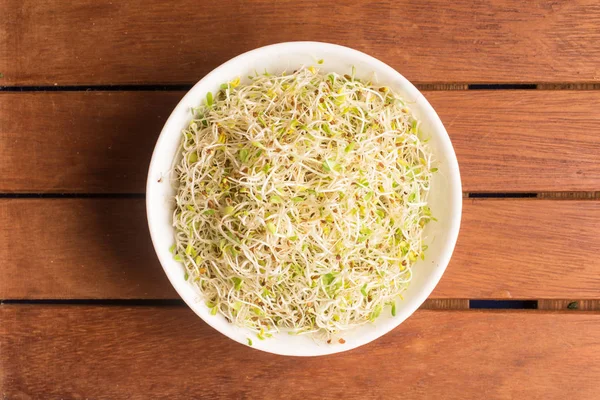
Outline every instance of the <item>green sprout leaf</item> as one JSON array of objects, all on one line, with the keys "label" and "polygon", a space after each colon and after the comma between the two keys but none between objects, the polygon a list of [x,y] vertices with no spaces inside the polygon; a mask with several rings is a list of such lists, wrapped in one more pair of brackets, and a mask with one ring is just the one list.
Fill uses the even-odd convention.
[{"label": "green sprout leaf", "polygon": [[356,144],[356,142],[351,142],[344,148],[344,152],[347,153],[351,152],[355,148]]},{"label": "green sprout leaf", "polygon": [[408,253],[408,257],[411,262],[413,262],[417,261],[417,256],[415,252],[414,251],[411,251]]},{"label": "green sprout leaf", "polygon": [[368,295],[368,293],[366,289],[367,288],[367,284],[365,283],[361,288],[360,290],[363,296],[367,297]]},{"label": "green sprout leaf", "polygon": [[188,162],[191,164],[193,164],[197,162],[198,160],[198,156],[196,152],[192,152],[188,157]]},{"label": "green sprout leaf", "polygon": [[397,163],[405,167],[410,167],[410,164],[405,160],[401,158],[400,157],[397,161]]},{"label": "green sprout leaf", "polygon": [[242,278],[236,277],[231,278],[231,279],[234,284],[234,288],[239,291],[241,289],[243,282]]},{"label": "green sprout leaf", "polygon": [[327,172],[331,172],[333,170],[337,172],[341,171],[341,167],[336,161],[329,159],[327,160],[325,160],[322,164],[323,169]]},{"label": "green sprout leaf", "polygon": [[379,303],[373,310],[370,316],[370,320],[372,321],[379,317],[380,314],[382,310],[382,307]]},{"label": "green sprout leaf", "polygon": [[239,159],[242,163],[246,163],[248,160],[249,153],[247,149],[243,148],[239,151],[238,155]]},{"label": "green sprout leaf", "polygon": [[324,285],[329,286],[335,279],[335,275],[331,273],[330,273],[323,275],[322,278]]},{"label": "green sprout leaf", "polygon": [[283,201],[281,197],[277,195],[274,195],[270,197],[269,202],[275,204],[279,204]]},{"label": "green sprout leaf", "polygon": [[234,212],[234,207],[230,206],[226,206],[223,210],[224,215],[232,215]]}]

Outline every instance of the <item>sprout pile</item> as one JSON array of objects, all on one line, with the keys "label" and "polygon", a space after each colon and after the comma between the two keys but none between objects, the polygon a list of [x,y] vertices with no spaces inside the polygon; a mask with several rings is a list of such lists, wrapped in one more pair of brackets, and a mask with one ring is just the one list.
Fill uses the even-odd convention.
[{"label": "sprout pile", "polygon": [[326,74],[313,67],[304,67],[290,74],[274,75],[266,73],[250,77],[247,84],[241,84],[239,78],[223,84],[216,94],[208,93],[204,104],[193,110],[194,118],[183,132],[181,155],[174,172],[177,190],[173,221],[177,236],[172,249],[175,259],[185,264],[185,278],[197,286],[212,314],[222,313],[231,323],[250,329],[261,340],[283,329],[293,334],[312,333],[330,339],[345,330],[374,320],[385,310],[395,316],[396,303],[411,281],[412,267],[418,258],[424,258],[423,226],[433,219],[426,200],[434,167],[431,154],[419,131],[419,124],[402,98],[386,87],[381,87],[349,75]]}]

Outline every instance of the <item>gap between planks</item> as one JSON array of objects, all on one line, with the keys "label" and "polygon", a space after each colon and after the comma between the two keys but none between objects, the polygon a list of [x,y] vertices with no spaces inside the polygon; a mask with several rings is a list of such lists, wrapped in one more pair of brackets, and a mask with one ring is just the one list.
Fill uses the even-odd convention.
[{"label": "gap between planks", "polygon": [[[462,198],[483,198],[506,199],[532,198],[533,199],[549,199],[580,200],[585,199],[596,200],[600,199],[600,191],[580,191],[574,192],[505,192],[501,193],[493,192],[462,192]],[[25,192],[8,192],[0,193],[0,199],[75,199],[79,198],[86,199],[115,199],[122,198],[124,199],[135,198],[145,199],[145,193],[47,193]]]},{"label": "gap between planks", "polygon": [[565,90],[600,90],[600,83],[571,83],[567,82],[563,83],[481,83],[474,84],[470,83],[427,83],[414,83],[419,90],[426,91],[441,91],[464,90],[552,90],[556,91]]},{"label": "gap between planks", "polygon": [[[600,299],[587,300],[565,299],[553,299],[549,300],[543,299],[532,299],[537,301],[537,310],[568,310],[591,311],[600,311]],[[420,308],[422,309],[441,310],[465,310],[470,309],[469,303],[469,299],[427,299]]]},{"label": "gap between planks", "polygon": [[[183,301],[178,299],[70,299],[43,299],[41,300],[0,300],[0,305],[33,305],[37,306],[52,305],[91,306],[139,307],[182,307],[185,305]],[[537,300],[537,310],[568,310],[591,311],[600,311],[600,300],[593,300],[554,299],[550,300]],[[470,299],[428,299],[421,305],[420,309],[435,310],[470,310]],[[499,307],[494,310],[510,309],[517,310],[522,308],[508,307]],[[476,310],[485,310],[488,308],[477,308]],[[498,301],[501,305],[502,300]]]},{"label": "gap between planks", "polygon": [[[586,90],[600,90],[600,83],[490,83],[481,84],[463,83],[424,83],[415,83],[414,86],[421,91],[455,91],[478,90],[551,90],[555,91]],[[12,86],[0,86],[0,92],[12,92],[16,93],[31,92],[62,92],[93,91],[107,91],[111,92],[126,91],[188,91],[193,87],[194,83],[182,84],[144,84],[138,85],[134,84],[116,85],[74,85],[48,86],[44,85]]]},{"label": "gap between planks", "polygon": [[533,192],[529,193],[513,192],[496,193],[478,192],[463,192],[463,198],[490,198],[503,199],[501,198],[509,199],[522,198],[541,199],[564,200],[600,200],[600,191],[574,191],[558,192],[552,191],[554,192]]}]

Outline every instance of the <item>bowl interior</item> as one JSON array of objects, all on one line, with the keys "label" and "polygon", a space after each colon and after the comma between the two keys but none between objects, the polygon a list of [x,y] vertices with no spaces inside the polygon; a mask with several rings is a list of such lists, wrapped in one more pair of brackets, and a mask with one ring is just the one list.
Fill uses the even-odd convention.
[{"label": "bowl interior", "polygon": [[[323,43],[307,42],[292,42],[263,47],[241,55],[227,62],[213,71],[199,82],[188,92],[175,109],[164,126],[154,151],[149,172],[146,197],[148,221],[152,240],[159,259],[171,283],[187,304],[204,320],[211,326],[232,339],[244,344],[251,338],[254,348],[278,354],[307,356],[328,354],[346,350],[362,345],[384,334],[398,325],[418,308],[431,292],[441,277],[449,261],[458,234],[462,203],[461,185],[456,157],[446,131],[434,110],[420,92],[407,80],[389,66],[363,53],[345,47]],[[430,143],[439,171],[432,180],[429,201],[432,213],[438,220],[427,225],[425,231],[428,247],[426,259],[415,264],[413,280],[402,301],[398,300],[396,317],[382,314],[375,322],[343,333],[345,344],[328,344],[318,341],[307,335],[293,336],[283,332],[261,342],[251,332],[228,323],[222,315],[211,316],[198,291],[189,283],[184,280],[184,266],[174,260],[169,250],[174,241],[174,231],[172,226],[173,196],[175,192],[170,183],[170,174],[180,141],[180,132],[192,118],[190,108],[200,105],[208,91],[217,91],[220,84],[238,76],[242,79],[255,72],[280,73],[284,71],[292,71],[303,65],[313,65],[326,72],[349,73],[354,65],[358,77],[367,78],[393,89],[403,95],[422,124],[422,129],[430,139]],[[324,60],[320,66],[318,60]]]}]

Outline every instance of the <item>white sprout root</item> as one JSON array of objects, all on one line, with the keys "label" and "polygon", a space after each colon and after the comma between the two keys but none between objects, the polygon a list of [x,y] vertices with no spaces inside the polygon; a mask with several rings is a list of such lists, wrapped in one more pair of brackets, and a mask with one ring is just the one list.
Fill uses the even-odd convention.
[{"label": "white sprout root", "polygon": [[181,161],[175,168],[177,191],[173,222],[176,229],[175,258],[186,266],[186,279],[197,285],[212,313],[221,313],[234,324],[253,330],[261,340],[282,329],[294,333],[313,333],[328,338],[350,328],[375,320],[386,306],[395,315],[396,302],[411,281],[413,265],[427,247],[422,244],[423,226],[432,219],[427,203],[432,167],[432,157],[426,143],[419,136],[419,124],[402,98],[385,87],[379,87],[347,75],[323,74],[311,66],[287,75],[256,75],[244,86],[239,79],[223,84],[217,95],[208,94],[205,104],[194,110],[194,119],[183,132]]}]

